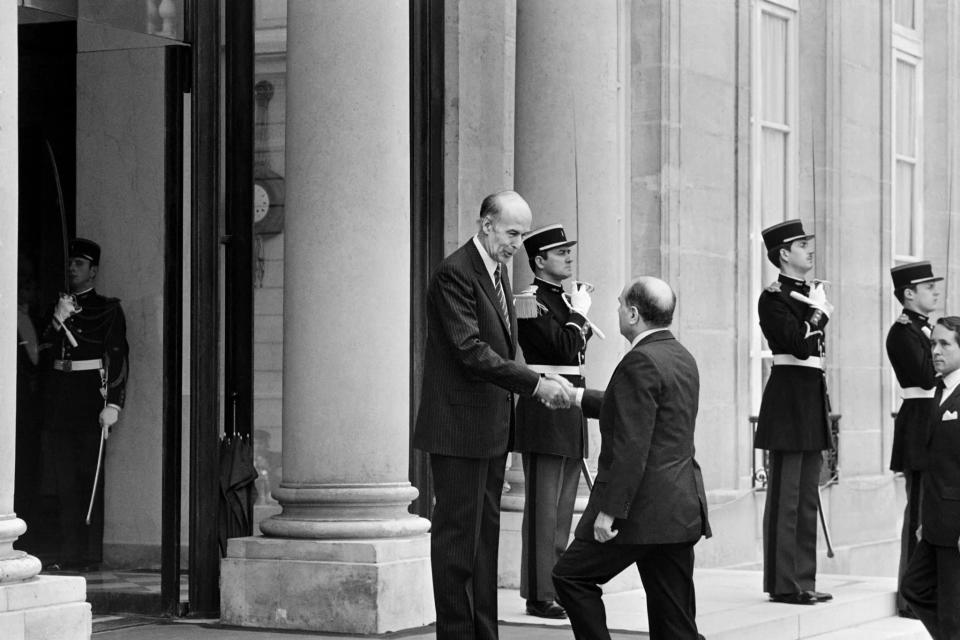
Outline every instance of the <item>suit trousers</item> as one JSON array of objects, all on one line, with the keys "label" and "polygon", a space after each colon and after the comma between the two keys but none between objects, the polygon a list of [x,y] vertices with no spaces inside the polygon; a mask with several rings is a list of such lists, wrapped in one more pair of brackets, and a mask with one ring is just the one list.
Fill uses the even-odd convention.
[{"label": "suit trousers", "polygon": [[559,602],[566,609],[576,640],[610,640],[600,585],[606,583],[632,564],[636,565],[646,593],[650,640],[697,640],[695,591],[692,577],[694,564],[694,542],[651,545],[604,543],[577,538],[573,541],[554,568],[553,578]]},{"label": "suit trousers", "polygon": [[552,580],[552,570],[569,543],[570,533],[580,474],[580,459],[547,454],[525,453],[522,456],[525,481],[525,499],[522,526],[522,545],[520,575],[520,596],[530,600],[554,600],[556,596]]},{"label": "suit trousers", "polygon": [[769,462],[770,466],[763,523],[764,569],[764,591],[770,594],[792,594],[815,589],[817,561],[816,555],[819,495],[818,486],[822,457],[819,451],[784,452],[775,450],[770,452]]},{"label": "suit trousers", "polygon": [[960,640],[960,553],[957,546],[944,547],[930,544],[924,540],[919,540],[900,586],[900,593],[909,606],[922,622],[934,640]]},{"label": "suit trousers", "polygon": [[431,559],[436,615],[436,637],[440,640],[495,640],[498,636],[497,581],[500,505],[506,458],[505,454],[496,457],[478,459],[430,454],[435,499],[431,528]]},{"label": "suit trousers", "polygon": [[920,524],[920,516],[922,497],[922,471],[904,470],[906,498],[901,536],[901,550],[898,571],[898,585],[897,608],[899,612],[907,609],[907,604],[899,590],[908,566],[917,544],[917,530]]}]

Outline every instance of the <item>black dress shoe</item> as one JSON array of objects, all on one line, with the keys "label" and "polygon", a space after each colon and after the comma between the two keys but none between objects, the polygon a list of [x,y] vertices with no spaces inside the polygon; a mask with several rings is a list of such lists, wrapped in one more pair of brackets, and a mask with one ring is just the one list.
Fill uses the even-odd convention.
[{"label": "black dress shoe", "polygon": [[810,590],[805,592],[815,599],[818,602],[826,602],[832,600],[833,598],[832,594],[828,593]]},{"label": "black dress shoe", "polygon": [[547,601],[527,600],[526,607],[526,614],[544,618],[558,619],[567,618],[564,608],[552,601]]},{"label": "black dress shoe", "polygon": [[800,593],[771,594],[769,598],[771,602],[799,605],[811,605],[816,604],[817,600],[812,594],[812,592],[798,592]]}]

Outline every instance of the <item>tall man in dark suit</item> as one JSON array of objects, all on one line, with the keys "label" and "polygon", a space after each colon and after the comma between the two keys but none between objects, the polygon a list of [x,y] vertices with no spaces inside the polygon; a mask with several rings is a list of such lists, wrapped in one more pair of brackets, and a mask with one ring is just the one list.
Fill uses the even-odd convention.
[{"label": "tall man in dark suit", "polygon": [[693,581],[694,545],[703,536],[710,536],[706,499],[700,468],[694,458],[694,428],[698,409],[699,377],[696,360],[669,332],[676,301],[673,290],[662,280],[645,276],[626,286],[619,298],[620,332],[632,345],[615,370],[606,391],[574,390],[570,395],[588,417],[599,417],[602,442],[595,485],[572,542],[555,567],[553,577],[560,603],[565,607],[577,640],[609,640],[600,586],[632,564],[636,564],[646,593],[650,635],[651,640],[695,640],[699,637],[695,617],[695,593]]},{"label": "tall man in dark suit", "polygon": [[[904,473],[906,498],[901,539],[901,551],[898,576],[901,582],[917,542],[916,533],[919,526],[922,480],[922,471],[926,464],[926,447],[936,382],[936,376],[930,346],[932,327],[929,323],[929,314],[937,308],[939,297],[936,283],[944,278],[935,277],[929,262],[923,261],[896,266],[891,269],[895,297],[903,306],[903,312],[889,330],[886,340],[886,350],[900,387],[899,395],[903,399],[896,416],[890,470]],[[902,597],[898,595],[897,609],[902,617],[913,617]]]},{"label": "tall man in dark suit", "polygon": [[431,555],[438,639],[463,640],[497,638],[497,562],[499,535],[499,508],[507,453],[512,443],[514,424],[514,394],[531,395],[551,407],[568,407],[567,394],[558,379],[545,377],[514,360],[517,348],[517,328],[511,288],[505,270],[531,225],[532,215],[528,204],[515,192],[507,191],[487,196],[481,206],[478,234],[441,263],[431,278],[427,294],[427,337],[422,394],[413,441],[414,447],[429,453],[436,500],[432,516]]},{"label": "tall man in dark suit", "polygon": [[833,309],[827,300],[821,283],[807,283],[804,278],[814,267],[813,235],[805,233],[800,220],[789,220],[762,230],[769,260],[780,269],[779,279],[761,293],[758,305],[760,326],[773,354],[773,366],[763,393],[754,444],[755,448],[770,450],[769,476],[763,522],[764,568],[764,589],[774,602],[808,605],[831,599],[832,595],[815,591],[818,500],[818,486],[822,460],[821,451],[829,447],[830,435],[824,366],[825,345],[824,328]]},{"label": "tall man in dark suit", "polygon": [[960,640],[960,500],[960,372],[960,317],[952,316],[939,319],[932,331],[932,347],[933,365],[942,378],[935,393],[931,415],[926,468],[922,477],[923,487],[921,518],[921,535],[902,581],[900,593],[935,640]]},{"label": "tall man in dark suit", "polygon": [[[587,425],[581,411],[575,407],[564,410],[550,410],[533,398],[520,397],[517,404],[517,430],[514,450],[522,454],[525,489],[520,576],[520,596],[526,599],[527,614],[548,618],[565,618],[564,609],[556,603],[551,575],[553,567],[568,545],[583,458],[587,455]],[[590,294],[585,286],[575,283],[568,302],[561,283],[573,274],[572,247],[577,241],[567,239],[562,224],[552,224],[529,233],[523,242],[534,278],[535,300],[529,314],[521,314],[518,320],[519,342],[528,366],[537,372],[562,375],[575,386],[584,387],[581,369],[588,341],[592,334],[586,315],[591,305]]]}]

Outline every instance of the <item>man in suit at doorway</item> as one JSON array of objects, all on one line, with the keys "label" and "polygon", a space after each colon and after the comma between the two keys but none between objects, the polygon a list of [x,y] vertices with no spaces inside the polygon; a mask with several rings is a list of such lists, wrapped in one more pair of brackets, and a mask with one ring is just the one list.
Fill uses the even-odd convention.
[{"label": "man in suit at doorway", "polygon": [[617,366],[605,391],[579,389],[570,391],[572,402],[581,406],[586,417],[599,417],[602,438],[596,480],[587,506],[575,532],[575,538],[554,568],[553,578],[560,603],[565,607],[577,640],[610,640],[600,586],[634,563],[637,567],[646,593],[650,636],[651,640],[698,640],[693,576],[694,546],[702,536],[711,536],[701,470],[694,458],[694,433],[699,397],[699,373],[695,359],[669,331],[677,298],[667,283],[652,277],[642,277],[625,287],[619,298],[619,330],[632,346]]},{"label": "man in suit at doorway", "polygon": [[900,593],[908,605],[921,621],[934,640],[960,640],[960,509],[960,381],[960,317],[951,316],[939,319],[933,329],[931,343],[934,368],[942,377],[938,382],[930,417],[926,468],[922,478],[923,486],[920,537],[903,578]]},{"label": "man in suit at doorway", "polygon": [[416,448],[429,453],[436,499],[431,520],[431,556],[438,640],[497,639],[497,567],[500,503],[507,454],[512,444],[514,425],[514,394],[533,396],[549,407],[569,407],[566,390],[558,379],[545,377],[514,360],[517,349],[517,326],[511,289],[505,270],[533,221],[527,201],[511,190],[489,195],[481,205],[478,233],[442,262],[432,276],[427,291],[427,327],[422,394],[413,439]]},{"label": "man in suit at doorway", "polygon": [[770,467],[763,521],[764,588],[773,602],[801,605],[811,605],[832,599],[831,594],[815,591],[819,485],[823,449],[828,449],[831,441],[824,364],[825,348],[824,329],[833,308],[826,298],[822,283],[805,281],[805,277],[814,267],[813,235],[805,233],[800,220],[789,220],[762,230],[769,261],[780,269],[779,279],[761,293],[758,305],[759,323],[773,355],[773,366],[763,392],[754,444],[755,448],[770,450]]},{"label": "man in suit at doorway", "polygon": [[[906,497],[901,538],[901,549],[898,578],[901,582],[917,542],[916,533],[919,526],[923,469],[926,465],[926,447],[937,376],[933,363],[930,342],[932,331],[928,316],[938,307],[939,295],[936,283],[944,279],[934,276],[929,262],[923,261],[895,266],[891,270],[895,297],[903,306],[902,313],[889,329],[886,340],[886,351],[900,387],[899,395],[902,400],[896,415],[890,469],[904,474]],[[902,597],[898,595],[897,607],[900,617],[913,617]]]}]

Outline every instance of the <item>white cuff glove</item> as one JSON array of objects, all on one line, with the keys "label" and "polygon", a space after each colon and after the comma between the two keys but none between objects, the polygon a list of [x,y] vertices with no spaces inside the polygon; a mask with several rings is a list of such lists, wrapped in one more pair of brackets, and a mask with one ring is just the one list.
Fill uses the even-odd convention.
[{"label": "white cuff glove", "polygon": [[63,294],[59,298],[54,311],[54,318],[62,325],[66,319],[77,313],[77,310],[74,297],[70,295]]},{"label": "white cuff glove", "polygon": [[796,291],[790,292],[790,296],[795,299],[799,300],[820,311],[828,318],[833,312],[834,307],[826,298],[825,292],[822,284],[816,284],[811,287],[809,296],[800,293]]},{"label": "white cuff glove", "polygon": [[109,435],[109,428],[113,426],[118,421],[119,415],[119,411],[115,406],[107,405],[101,411],[99,415],[99,422],[102,428],[106,430],[105,435]]},{"label": "white cuff glove", "polygon": [[581,284],[577,287],[576,283],[570,294],[570,306],[572,310],[586,317],[592,304],[592,300],[586,286]]}]

